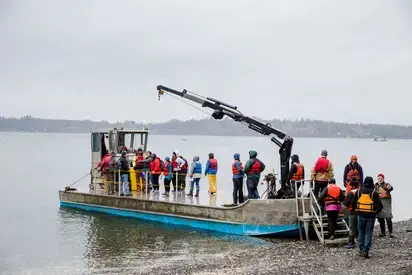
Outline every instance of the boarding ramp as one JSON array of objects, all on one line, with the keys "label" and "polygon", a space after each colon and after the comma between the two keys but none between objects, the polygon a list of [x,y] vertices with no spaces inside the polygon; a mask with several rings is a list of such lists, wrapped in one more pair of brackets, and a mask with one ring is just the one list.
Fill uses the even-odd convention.
[{"label": "boarding ramp", "polygon": [[[344,218],[344,215],[340,214],[337,221],[337,225],[335,231],[335,239],[331,240],[329,238],[327,214],[323,215],[322,207],[319,205],[318,201],[313,192],[313,188],[310,187],[309,180],[301,180],[301,182],[299,189],[296,181],[293,185],[296,205],[297,220],[299,231],[300,240],[303,241],[302,227],[302,223],[304,228],[306,241],[309,241],[309,232],[312,227],[318,239],[323,246],[348,243],[349,228]],[[304,201],[310,199],[309,209],[305,209],[305,205]],[[308,187],[308,194],[304,192],[306,182]]]}]

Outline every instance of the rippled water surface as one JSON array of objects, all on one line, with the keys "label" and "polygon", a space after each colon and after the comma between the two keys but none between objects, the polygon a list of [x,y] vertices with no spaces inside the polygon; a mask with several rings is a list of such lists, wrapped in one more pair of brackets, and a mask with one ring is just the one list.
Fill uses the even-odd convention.
[{"label": "rippled water surface", "polygon": [[[160,224],[99,214],[92,214],[75,210],[59,208],[58,190],[73,182],[90,170],[90,136],[86,134],[0,133],[0,161],[2,169],[0,212],[0,273],[9,274],[128,274],[138,271],[145,273],[154,265],[166,265],[172,262],[186,263],[198,259],[227,254],[236,249],[266,245],[267,241],[257,238],[241,237]],[[336,178],[341,181],[343,169],[351,154],[357,154],[366,174],[374,176],[379,172],[384,172],[395,188],[393,195],[395,220],[399,220],[412,217],[408,207],[410,185],[401,171],[407,171],[409,167],[407,157],[412,148],[412,141],[394,140],[380,143],[369,140],[339,139],[296,139],[294,151],[300,155],[302,161],[309,169],[323,148],[328,149],[331,161],[335,164]],[[177,149],[190,160],[193,155],[199,155],[204,164],[208,152],[214,152],[219,161],[218,200],[224,203],[230,203],[232,186],[230,177],[233,152],[239,152],[244,158],[251,147],[259,152],[259,156],[267,165],[267,172],[278,168],[278,148],[265,138],[239,137],[191,137],[163,136],[151,136],[148,148],[161,156],[169,155],[172,150]],[[202,200],[208,200],[206,179],[201,179]],[[78,184],[87,187],[87,180]]]}]

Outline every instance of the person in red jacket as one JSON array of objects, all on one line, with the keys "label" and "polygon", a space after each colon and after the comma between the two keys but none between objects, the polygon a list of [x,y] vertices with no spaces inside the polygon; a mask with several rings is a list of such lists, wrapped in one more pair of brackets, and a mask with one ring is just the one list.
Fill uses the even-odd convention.
[{"label": "person in red jacket", "polygon": [[159,178],[162,172],[161,163],[161,161],[154,152],[152,155],[152,160],[150,164],[150,169],[152,182],[153,190],[154,193],[158,193],[159,191]]},{"label": "person in red jacket", "polygon": [[108,192],[110,181],[109,175],[107,172],[107,170],[109,166],[111,157],[111,153],[107,152],[105,156],[103,158],[98,164],[95,168],[97,170],[99,167],[101,171],[102,171],[104,179],[103,178],[105,192]]}]

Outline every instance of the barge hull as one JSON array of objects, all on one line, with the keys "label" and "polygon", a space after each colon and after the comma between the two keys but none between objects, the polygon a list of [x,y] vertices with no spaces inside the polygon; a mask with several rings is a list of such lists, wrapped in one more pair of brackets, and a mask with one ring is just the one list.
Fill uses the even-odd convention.
[{"label": "barge hull", "polygon": [[288,236],[296,236],[298,233],[298,228],[296,224],[286,225],[255,225],[251,224],[229,223],[215,220],[211,220],[187,217],[163,214],[146,212],[134,210],[119,209],[117,208],[68,202],[60,202],[61,207],[65,207],[78,209],[91,212],[98,212],[116,216],[140,219],[163,223],[189,227],[237,235],[252,236],[271,236],[275,237]]},{"label": "barge hull", "polygon": [[152,200],[127,197],[122,197],[75,192],[69,192],[59,191],[61,207],[68,207],[93,212],[99,212],[117,216],[133,218],[176,225],[208,230],[237,235],[286,237],[298,236],[298,229],[296,213],[296,206],[294,200],[250,200],[241,205],[234,207],[217,207],[201,205],[183,204]]}]

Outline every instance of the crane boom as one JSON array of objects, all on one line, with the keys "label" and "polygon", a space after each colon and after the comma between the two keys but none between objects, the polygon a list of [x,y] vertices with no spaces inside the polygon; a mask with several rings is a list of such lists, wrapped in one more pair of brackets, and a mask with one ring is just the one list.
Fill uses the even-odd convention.
[{"label": "crane boom", "polygon": [[225,115],[236,121],[246,125],[250,129],[260,134],[267,136],[272,136],[270,140],[280,147],[279,151],[280,157],[280,173],[281,177],[280,182],[283,189],[285,187],[288,180],[289,168],[289,161],[293,145],[293,138],[289,136],[285,133],[273,127],[268,123],[266,124],[255,119],[244,115],[237,109],[237,107],[212,98],[201,96],[190,92],[185,89],[181,92],[161,85],[157,86],[159,99],[164,93],[169,93],[197,103],[204,107],[209,108],[214,110],[212,116],[215,120],[221,120]]}]

